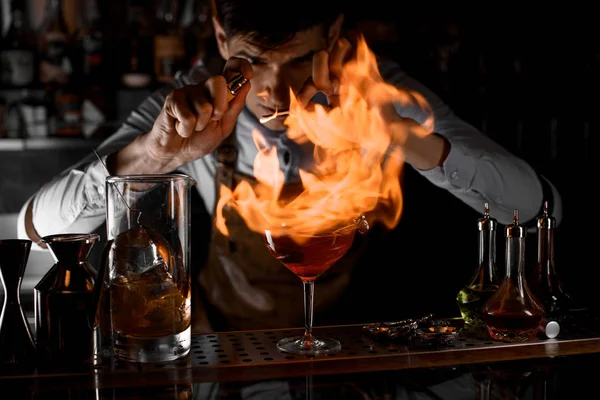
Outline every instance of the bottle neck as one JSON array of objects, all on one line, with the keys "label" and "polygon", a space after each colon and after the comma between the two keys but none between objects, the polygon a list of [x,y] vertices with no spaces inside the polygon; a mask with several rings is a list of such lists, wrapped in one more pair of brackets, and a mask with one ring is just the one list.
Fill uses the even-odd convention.
[{"label": "bottle neck", "polygon": [[62,5],[60,1],[61,0],[48,0],[46,10],[46,19],[56,21],[62,18]]},{"label": "bottle neck", "polygon": [[547,274],[554,274],[554,230],[544,227],[540,227],[542,228],[538,228],[538,254],[537,258],[538,264],[538,268],[540,268],[542,273]]},{"label": "bottle neck", "polygon": [[22,29],[24,25],[24,21],[23,14],[22,10],[18,9],[13,9],[12,15],[11,18],[11,26],[16,29]]},{"label": "bottle neck", "polygon": [[481,230],[478,234],[478,247],[479,251],[478,256],[478,267],[473,280],[472,285],[478,284],[483,286],[497,283],[496,260],[496,230]]},{"label": "bottle neck", "polygon": [[44,25],[44,30],[49,31],[58,31],[67,35],[69,34],[69,30],[66,22],[63,16],[62,0],[48,0],[46,10],[46,15]]},{"label": "bottle neck", "polygon": [[150,30],[151,28],[143,7],[139,5],[135,2],[131,2],[128,9],[128,15],[126,24],[127,34],[131,36],[150,36],[151,34]]},{"label": "bottle neck", "polygon": [[176,2],[167,0],[168,1],[163,0],[157,8],[156,17],[156,21],[159,27],[158,31],[157,33],[161,35],[168,35],[169,36],[178,34],[178,28]]},{"label": "bottle neck", "polygon": [[192,12],[192,16],[193,16],[191,25],[196,24],[202,25],[210,23],[209,22],[210,7],[205,1],[201,0],[195,0],[193,3]]},{"label": "bottle neck", "polygon": [[506,275],[505,279],[509,280],[521,290],[523,290],[524,282],[525,254],[525,237],[508,237],[506,243]]},{"label": "bottle neck", "polygon": [[78,32],[89,32],[90,30],[97,29],[101,21],[101,16],[98,10],[96,0],[86,0],[82,3],[84,4],[84,8],[80,10],[78,21]]}]

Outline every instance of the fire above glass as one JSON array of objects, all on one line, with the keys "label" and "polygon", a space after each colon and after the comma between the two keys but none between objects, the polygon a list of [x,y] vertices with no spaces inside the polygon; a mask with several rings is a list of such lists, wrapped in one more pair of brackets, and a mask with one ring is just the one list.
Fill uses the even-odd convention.
[{"label": "fire above glass", "polygon": [[277,349],[290,353],[314,356],[320,354],[336,352],[342,348],[340,342],[331,338],[315,338],[312,333],[313,317],[314,283],[317,278],[347,253],[351,246],[356,232],[366,233],[369,228],[367,220],[362,214],[358,219],[353,220],[351,224],[334,230],[325,231],[321,233],[307,234],[295,233],[291,227],[285,227],[274,230],[266,229],[263,236],[268,249],[273,256],[301,279],[304,287],[305,333],[301,336],[284,338],[278,342]]},{"label": "fire above glass", "polygon": [[[313,103],[306,105],[290,91],[290,103],[282,106],[289,116],[281,122],[286,126],[285,139],[276,145],[257,129],[251,133],[258,152],[254,158],[252,179],[242,179],[233,187],[221,184],[215,211],[216,228],[225,236],[230,236],[227,216],[240,215],[249,229],[262,235],[272,254],[303,281],[305,286],[306,332],[302,338],[280,342],[280,349],[303,354],[315,354],[337,348],[321,340],[316,346],[311,333],[313,288],[313,281],[346,254],[352,243],[355,232],[366,221],[363,217],[351,224],[350,219],[357,215],[368,215],[369,224],[379,224],[385,229],[393,229],[400,220],[403,204],[401,178],[405,157],[403,146],[411,135],[424,136],[431,134],[434,125],[432,109],[422,96],[406,89],[387,84],[380,75],[376,58],[362,39],[357,42],[356,56],[344,64],[337,79],[339,92],[327,105]],[[423,111],[419,129],[415,129],[399,116],[392,105],[405,106]],[[269,92],[263,95],[268,100]]]}]

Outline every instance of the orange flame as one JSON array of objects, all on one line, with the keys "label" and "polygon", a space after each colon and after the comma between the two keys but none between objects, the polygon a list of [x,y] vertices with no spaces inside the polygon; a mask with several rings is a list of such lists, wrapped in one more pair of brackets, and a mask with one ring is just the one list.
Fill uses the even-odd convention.
[{"label": "orange flame", "polygon": [[430,116],[422,125],[426,128],[417,133],[409,133],[394,109],[393,103],[429,110],[423,96],[385,83],[380,75],[375,57],[362,38],[358,42],[356,58],[344,65],[340,81],[339,106],[331,107],[316,105],[306,108],[291,94],[290,114],[285,121],[289,138],[299,143],[313,142],[314,148],[314,167],[311,171],[299,170],[303,190],[291,200],[281,197],[284,180],[275,148],[269,148],[258,131],[252,133],[258,152],[254,162],[254,173],[258,182],[255,186],[243,180],[232,191],[225,187],[220,188],[220,199],[217,205],[217,227],[223,234],[228,235],[224,207],[231,207],[241,215],[249,228],[257,232],[281,228],[303,235],[309,235],[349,225],[359,213],[366,215],[370,223],[378,220],[390,229],[399,222],[402,210],[402,194],[400,178],[404,161],[402,146],[409,134],[427,134],[433,130],[433,120]]}]

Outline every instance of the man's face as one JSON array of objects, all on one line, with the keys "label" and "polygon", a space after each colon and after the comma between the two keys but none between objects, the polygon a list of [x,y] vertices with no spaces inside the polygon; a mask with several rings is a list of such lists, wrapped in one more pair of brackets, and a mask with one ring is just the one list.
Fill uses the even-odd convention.
[{"label": "man's face", "polygon": [[[327,48],[325,36],[321,28],[312,28],[306,31],[300,32],[289,42],[275,49],[265,50],[252,44],[242,37],[233,37],[228,43],[229,56],[244,58],[249,60],[252,66],[254,75],[251,81],[251,89],[247,97],[246,105],[257,118],[272,114],[277,110],[288,110],[290,103],[290,89],[296,93],[312,74],[313,55],[317,52]],[[283,122],[286,116],[282,116],[265,123],[264,125],[273,130],[285,130]]]}]

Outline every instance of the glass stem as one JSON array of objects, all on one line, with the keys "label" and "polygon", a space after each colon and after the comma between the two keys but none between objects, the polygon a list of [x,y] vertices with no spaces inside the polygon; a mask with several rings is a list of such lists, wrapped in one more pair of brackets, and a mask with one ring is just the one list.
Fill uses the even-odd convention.
[{"label": "glass stem", "polygon": [[314,284],[314,280],[303,280],[304,292],[304,300],[305,322],[305,331],[303,336],[301,340],[303,347],[309,347],[313,345],[314,339],[312,335],[313,317]]}]

